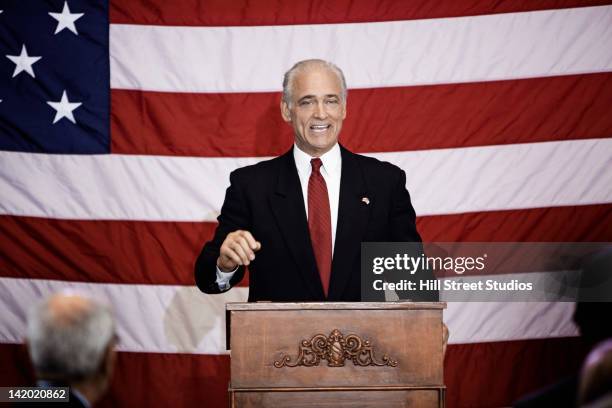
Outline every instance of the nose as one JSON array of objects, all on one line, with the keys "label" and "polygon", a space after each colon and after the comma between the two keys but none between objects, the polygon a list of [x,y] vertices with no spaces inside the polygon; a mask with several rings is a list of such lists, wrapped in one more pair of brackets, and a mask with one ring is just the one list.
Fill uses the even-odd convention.
[{"label": "nose", "polygon": [[327,118],[328,115],[326,109],[325,110],[325,105],[323,101],[319,101],[316,105],[315,111],[314,114],[315,118],[319,119],[323,119]]}]

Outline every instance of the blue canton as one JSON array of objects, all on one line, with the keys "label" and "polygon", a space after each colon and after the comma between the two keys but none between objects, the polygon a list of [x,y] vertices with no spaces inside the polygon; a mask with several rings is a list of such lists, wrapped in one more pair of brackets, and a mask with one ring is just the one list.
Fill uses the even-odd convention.
[{"label": "blue canton", "polygon": [[3,0],[0,4],[0,88],[0,150],[40,153],[77,154],[110,154],[109,110],[110,105],[109,32],[108,1],[92,0]]}]

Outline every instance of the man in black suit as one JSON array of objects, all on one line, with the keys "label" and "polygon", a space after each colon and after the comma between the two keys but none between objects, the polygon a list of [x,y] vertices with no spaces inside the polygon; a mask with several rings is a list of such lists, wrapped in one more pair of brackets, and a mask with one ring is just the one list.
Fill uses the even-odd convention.
[{"label": "man in black suit", "polygon": [[293,127],[295,139],[294,147],[282,156],[234,171],[230,176],[230,182],[213,239],[204,246],[195,264],[195,279],[198,287],[205,293],[220,293],[237,284],[243,278],[245,265],[250,268],[249,301],[361,301],[360,254],[361,242],[402,241],[421,242],[415,223],[415,212],[405,185],[406,179],[404,171],[394,165],[350,152],[337,143],[346,113],[347,86],[342,71],[331,63],[320,60],[305,60],[297,63],[284,76],[281,109],[282,118]]},{"label": "man in black suit", "polygon": [[115,344],[116,340],[114,319],[107,307],[92,300],[75,294],[56,294],[43,301],[32,310],[28,319],[27,346],[36,375],[38,387],[69,387],[69,402],[45,403],[44,406],[73,407],[92,407],[103,395],[107,389],[113,372],[115,361]]}]

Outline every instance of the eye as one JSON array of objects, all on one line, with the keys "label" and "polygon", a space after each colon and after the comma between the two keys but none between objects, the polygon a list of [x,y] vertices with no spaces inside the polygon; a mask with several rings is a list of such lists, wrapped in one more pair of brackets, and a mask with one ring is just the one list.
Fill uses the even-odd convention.
[{"label": "eye", "polygon": [[339,103],[337,99],[330,99],[325,101],[327,102],[325,103],[330,104],[337,104]]},{"label": "eye", "polygon": [[310,100],[304,100],[299,102],[299,106],[306,106],[312,104],[312,101]]}]

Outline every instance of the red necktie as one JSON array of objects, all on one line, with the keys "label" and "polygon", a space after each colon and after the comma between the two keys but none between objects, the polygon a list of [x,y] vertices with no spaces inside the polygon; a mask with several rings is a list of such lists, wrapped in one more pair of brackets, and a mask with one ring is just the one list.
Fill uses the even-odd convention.
[{"label": "red necktie", "polygon": [[332,254],[331,231],[331,219],[328,193],[325,181],[320,172],[322,161],[318,157],[311,160],[312,171],[309,179],[308,188],[308,222],[311,241],[316,262],[326,298],[327,298],[331,273]]}]

